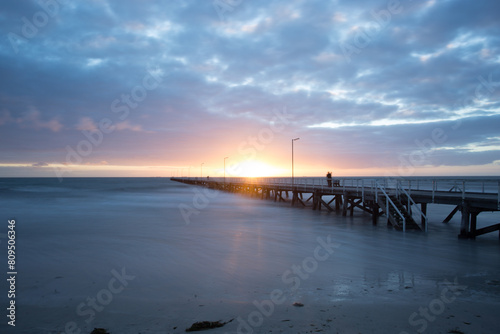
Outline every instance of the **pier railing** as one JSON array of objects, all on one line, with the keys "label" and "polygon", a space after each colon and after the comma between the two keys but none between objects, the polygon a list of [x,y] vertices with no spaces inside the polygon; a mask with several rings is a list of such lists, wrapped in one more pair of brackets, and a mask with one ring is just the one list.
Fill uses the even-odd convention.
[{"label": "pier railing", "polygon": [[394,212],[398,214],[402,221],[403,227],[403,231],[406,231],[406,220],[404,216],[399,209],[392,200],[387,192],[386,193],[385,187],[381,186],[378,182],[375,182],[376,187],[375,198],[375,202],[379,203],[378,202],[379,191],[383,192],[382,193],[385,197],[385,201],[386,207],[385,212],[388,218],[390,215],[390,209],[389,204],[390,204],[394,211]]},{"label": "pier railing", "polygon": [[404,193],[404,194],[407,198],[407,207],[410,212],[411,215],[412,211],[416,211],[417,212],[419,216],[423,218],[425,222],[425,232],[429,231],[428,230],[428,219],[427,217],[418,206],[416,202],[414,201],[409,192],[406,191],[402,186],[401,182],[398,182],[398,187],[396,191],[397,192],[397,196],[399,197],[399,193],[400,191]]}]

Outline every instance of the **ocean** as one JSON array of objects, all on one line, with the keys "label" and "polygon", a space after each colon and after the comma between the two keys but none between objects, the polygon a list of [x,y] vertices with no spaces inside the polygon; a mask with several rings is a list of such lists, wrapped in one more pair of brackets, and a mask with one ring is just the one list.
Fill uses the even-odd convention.
[{"label": "ocean", "polygon": [[[353,217],[344,217],[338,214],[291,207],[287,204],[215,191],[174,182],[166,178],[63,178],[2,178],[0,182],[0,253],[7,264],[9,220],[15,220],[16,271],[15,298],[6,297],[11,285],[4,279],[0,286],[5,313],[10,301],[14,298],[16,306],[15,327],[7,323],[10,318],[3,316],[0,333],[89,333],[95,328],[106,328],[112,333],[180,333],[197,321],[234,320],[223,327],[211,330],[216,333],[305,332],[309,330],[339,333],[378,333],[445,332],[456,327],[466,332],[493,333],[497,322],[495,310],[500,306],[500,244],[498,232],[483,235],[474,240],[459,240],[460,214],[447,224],[440,223],[454,207],[443,205],[428,205],[429,232],[403,232],[387,228],[382,216],[377,226],[372,225],[370,215],[356,210]],[[498,212],[485,212],[478,215],[478,227],[500,222]],[[428,318],[418,312],[427,305],[433,313]],[[441,298],[446,287],[454,287],[446,299]]]}]

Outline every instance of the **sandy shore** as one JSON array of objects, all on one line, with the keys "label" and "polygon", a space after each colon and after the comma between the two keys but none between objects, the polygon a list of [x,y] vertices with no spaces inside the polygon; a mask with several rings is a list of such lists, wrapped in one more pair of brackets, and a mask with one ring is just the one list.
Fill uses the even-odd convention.
[{"label": "sandy shore", "polygon": [[[399,334],[408,333],[462,333],[496,333],[498,321],[500,282],[487,275],[481,275],[447,280],[433,286],[423,282],[414,282],[410,279],[396,287],[389,288],[386,284],[374,281],[372,286],[352,284],[346,294],[339,294],[334,285],[313,288],[309,286],[295,293],[284,291],[281,297],[273,300],[271,294],[249,292],[256,297],[253,301],[239,300],[234,295],[231,299],[219,298],[205,299],[203,295],[192,295],[178,301],[160,300],[153,302],[142,299],[121,298],[100,312],[87,324],[88,317],[78,315],[74,302],[57,307],[37,306],[20,307],[18,313],[18,328],[12,333],[90,333],[94,327],[106,328],[111,333],[133,334],[160,333],[182,333],[196,321],[234,320],[223,327],[210,330],[210,333],[393,333]],[[303,303],[303,307],[292,306],[295,301]],[[71,331],[64,330],[71,321],[77,326],[70,325]]]},{"label": "sandy shore", "polygon": [[[288,305],[276,308],[271,316],[263,318],[262,324],[254,327],[249,324],[248,316],[256,310],[248,305],[244,307],[222,302],[215,305],[208,304],[197,309],[187,308],[170,312],[160,305],[151,306],[151,314],[125,313],[115,312],[102,314],[99,320],[89,326],[82,324],[77,328],[83,333],[90,333],[95,326],[105,328],[111,333],[133,334],[160,333],[182,333],[195,322],[207,320],[214,321],[219,320],[228,321],[239,314],[234,310],[243,309],[248,310],[246,319],[237,317],[230,323],[221,328],[213,329],[209,333],[313,333],[317,332],[332,333],[417,333],[417,329],[430,333],[450,333],[453,329],[465,333],[496,333],[498,328],[498,303],[461,300],[446,307],[442,313],[431,313],[415,317],[413,327],[409,318],[414,312],[419,313],[419,307],[429,307],[429,304],[416,304],[367,301],[363,303],[349,302],[335,303],[323,306],[306,304],[300,308]],[[70,319],[75,314],[67,309],[27,307],[20,311],[19,321],[23,325],[11,333],[64,333],[64,327],[54,325],[62,319]],[[254,324],[258,324],[260,317],[254,316]],[[179,316],[172,320],[174,314]],[[30,317],[27,323],[25,316]]]}]

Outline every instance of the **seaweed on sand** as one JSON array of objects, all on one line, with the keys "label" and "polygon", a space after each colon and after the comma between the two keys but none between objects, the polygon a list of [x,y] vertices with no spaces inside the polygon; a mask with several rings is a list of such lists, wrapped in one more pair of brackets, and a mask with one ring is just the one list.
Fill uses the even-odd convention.
[{"label": "seaweed on sand", "polygon": [[191,325],[192,326],[184,331],[188,332],[199,331],[205,330],[222,327],[223,326],[233,321],[234,319],[230,320],[226,322],[216,321],[215,322],[207,321],[196,322]]},{"label": "seaweed on sand", "polygon": [[102,328],[94,328],[94,330],[90,333],[93,334],[109,334],[109,332],[106,332],[108,331]]}]

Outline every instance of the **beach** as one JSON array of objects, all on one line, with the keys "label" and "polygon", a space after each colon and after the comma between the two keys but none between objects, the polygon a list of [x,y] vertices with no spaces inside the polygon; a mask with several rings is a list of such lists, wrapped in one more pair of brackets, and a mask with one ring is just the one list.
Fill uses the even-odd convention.
[{"label": "beach", "polygon": [[[17,236],[16,327],[9,326],[5,319],[0,325],[1,333],[89,333],[95,328],[105,328],[111,333],[181,333],[198,321],[232,321],[220,328],[212,329],[208,333],[451,333],[496,333],[500,303],[500,243],[496,232],[472,240],[458,240],[459,214],[448,224],[440,223],[453,208],[432,205],[428,208],[429,232],[400,232],[387,228],[382,218],[377,226],[371,225],[371,216],[355,210],[353,217],[307,209],[290,208],[289,205],[175,183],[165,178],[115,178],[55,179],[2,179],[0,183],[2,233],[7,234],[7,219],[15,219]],[[498,223],[498,213],[483,213],[478,218],[481,224]],[[9,288],[4,280],[0,288],[6,292]],[[186,216],[186,208],[195,208]]]}]

